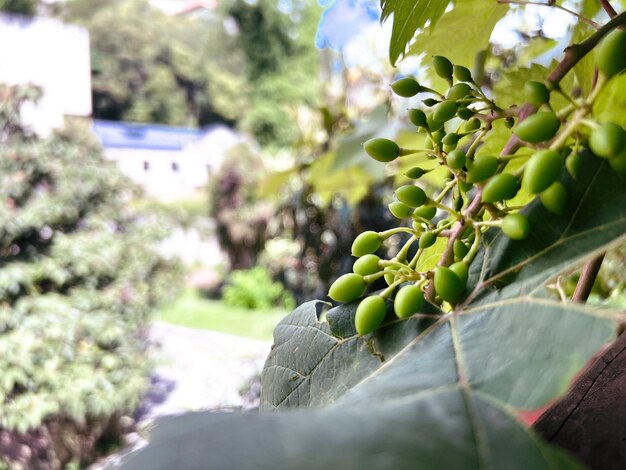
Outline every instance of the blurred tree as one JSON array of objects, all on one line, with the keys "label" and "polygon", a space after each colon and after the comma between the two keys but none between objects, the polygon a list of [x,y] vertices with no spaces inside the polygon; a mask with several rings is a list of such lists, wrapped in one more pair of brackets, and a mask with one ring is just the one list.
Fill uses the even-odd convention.
[{"label": "blurred tree", "polygon": [[92,2],[88,0],[73,0],[66,5],[63,15],[66,20],[84,25],[89,30],[92,50],[92,80],[94,117],[104,119],[154,122],[175,125],[202,126],[216,121],[231,122],[241,115],[246,104],[245,100],[242,57],[234,46],[234,38],[226,32],[223,22],[214,17],[203,20],[181,17],[170,17],[153,8],[146,0],[114,0],[110,2]]},{"label": "blurred tree", "polygon": [[6,11],[6,12],[22,14],[31,16],[36,13],[39,2],[38,0],[0,0],[0,11]]},{"label": "blurred tree", "polygon": [[170,296],[177,287],[178,272],[174,263],[163,260],[154,250],[155,245],[167,232],[168,222],[131,210],[128,203],[135,190],[112,164],[103,159],[101,151],[84,131],[68,130],[44,140],[28,133],[18,121],[20,104],[35,97],[32,91],[3,86],[0,90],[0,258],[0,436],[0,458],[19,468],[60,468],[69,463],[85,463],[93,456],[94,446],[106,433],[116,434],[121,414],[133,412],[148,383],[149,363],[147,353],[146,330],[150,314],[157,304]]}]

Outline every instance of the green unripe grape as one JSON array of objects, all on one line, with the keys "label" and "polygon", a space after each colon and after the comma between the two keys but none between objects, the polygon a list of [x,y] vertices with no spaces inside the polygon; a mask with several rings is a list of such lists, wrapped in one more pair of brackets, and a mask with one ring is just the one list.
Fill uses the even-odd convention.
[{"label": "green unripe grape", "polygon": [[428,232],[424,232],[421,236],[419,240],[419,246],[421,249],[425,249],[435,244],[437,237],[436,235],[429,231]]},{"label": "green unripe grape", "polygon": [[449,269],[455,273],[459,278],[463,284],[467,283],[469,273],[469,269],[468,265],[461,261],[456,262],[449,266]]},{"label": "green unripe grape", "polygon": [[568,156],[565,161],[565,165],[567,170],[573,178],[575,178],[581,173],[584,162],[583,156],[582,152],[574,152]]},{"label": "green unripe grape", "polygon": [[328,295],[330,298],[338,302],[350,302],[360,297],[364,292],[367,286],[362,276],[355,273],[348,273],[341,276],[336,280],[333,283],[330,287]]},{"label": "green unripe grape", "polygon": [[416,313],[419,313],[424,303],[424,295],[421,289],[414,285],[408,285],[400,288],[394,300],[394,311],[399,318],[404,319],[409,317]]},{"label": "green unripe grape", "polygon": [[459,100],[464,98],[472,92],[471,87],[465,83],[458,83],[453,86],[448,90],[447,99],[450,100]]},{"label": "green unripe grape", "polygon": [[387,205],[389,210],[393,216],[399,219],[403,219],[408,217],[411,212],[411,208],[399,201],[395,201]]},{"label": "green unripe grape", "polygon": [[386,315],[386,303],[384,299],[378,295],[373,295],[362,300],[358,306],[355,315],[355,325],[357,333],[362,336],[370,333],[377,329],[382,323]]},{"label": "green unripe grape", "polygon": [[509,173],[501,173],[492,177],[484,186],[481,200],[484,202],[491,203],[499,201],[508,200],[514,198],[519,189],[519,183],[517,178],[513,175]]},{"label": "green unripe grape", "polygon": [[427,98],[427,99],[422,100],[422,102],[425,106],[430,107],[434,106],[439,103],[439,101],[435,99],[431,98]]},{"label": "green unripe grape", "polygon": [[456,146],[456,145],[460,139],[459,135],[455,133],[449,133],[443,138],[442,143],[445,145],[452,145]]},{"label": "green unripe grape", "polygon": [[399,201],[409,207],[415,208],[423,205],[427,198],[426,194],[420,187],[412,185],[403,185],[396,190],[395,193]]},{"label": "green unripe grape", "polygon": [[438,266],[434,272],[434,285],[438,296],[442,299],[450,303],[455,303],[460,299],[462,294],[465,289],[465,285],[455,272],[446,267]]},{"label": "green unripe grape", "polygon": [[418,179],[422,177],[426,172],[427,171],[420,167],[413,167],[404,173],[408,178],[413,179]]},{"label": "green unripe grape", "polygon": [[621,72],[626,69],[626,31],[614,30],[605,37],[600,43],[596,49],[596,63],[599,70],[608,78]]},{"label": "green unripe grape", "polygon": [[626,144],[626,134],[620,126],[614,123],[605,123],[596,128],[591,132],[589,140],[589,147],[595,155],[601,158],[610,158],[619,154],[624,148]]},{"label": "green unripe grape", "polygon": [[433,112],[433,120],[439,122],[446,122],[454,117],[458,108],[456,101],[447,100],[438,104],[435,108]]},{"label": "green unripe grape", "polygon": [[503,218],[501,228],[503,233],[508,237],[514,240],[521,240],[526,238],[530,231],[530,224],[527,218],[520,214],[509,214]]},{"label": "green unripe grape", "polygon": [[396,143],[388,139],[382,138],[376,138],[366,141],[363,145],[365,150],[368,155],[379,162],[390,162],[396,159],[400,153],[400,148]]},{"label": "green unripe grape", "polygon": [[426,206],[422,206],[414,210],[413,215],[415,217],[419,217],[427,220],[431,220],[436,215],[437,211],[438,210],[434,207]]},{"label": "green unripe grape", "polygon": [[353,272],[362,276],[365,276],[377,273],[381,270],[379,266],[380,259],[377,255],[371,254],[366,254],[355,261],[353,268]]},{"label": "green unripe grape", "polygon": [[527,102],[538,108],[542,105],[549,102],[550,95],[550,91],[548,89],[543,83],[535,81],[527,81],[524,86],[524,95]]},{"label": "green unripe grape", "polygon": [[473,161],[468,161],[466,165],[468,169],[467,178],[467,182],[472,183],[482,182],[492,176],[497,170],[499,163],[498,158],[488,155],[483,155],[478,157]]},{"label": "green unripe grape", "polygon": [[454,170],[460,170],[465,166],[466,162],[466,154],[460,150],[454,150],[449,152],[446,158],[446,162],[448,167]]},{"label": "green unripe grape", "polygon": [[[384,275],[384,279],[388,286],[392,285],[396,280],[396,276],[399,274],[395,272],[398,271],[398,267],[394,266],[389,266],[385,268],[385,271],[389,271],[388,273]],[[396,261],[398,260],[393,259]]]},{"label": "green unripe grape", "polygon": [[454,210],[458,212],[461,211],[462,208],[464,204],[463,198],[459,196],[455,196],[453,199],[453,206]]},{"label": "green unripe grape", "polygon": [[453,250],[455,258],[456,259],[463,259],[469,251],[469,247],[464,243],[460,240],[455,240],[454,244],[453,245]]},{"label": "green unripe grape", "polygon": [[418,127],[428,127],[427,117],[424,111],[416,108],[408,109],[408,117],[411,123]]},{"label": "green unripe grape", "polygon": [[427,119],[428,125],[428,129],[433,133],[437,131],[439,131],[443,129],[445,123],[443,122],[435,121],[432,116],[432,113]]},{"label": "green unripe grape", "polygon": [[453,66],[451,62],[446,58],[442,56],[433,56],[433,64],[436,74],[442,78],[447,80],[452,78],[453,72]]},{"label": "green unripe grape", "polygon": [[479,119],[475,118],[471,118],[463,127],[463,132],[467,132],[467,133],[476,131],[481,128],[481,123]]},{"label": "green unripe grape", "polygon": [[512,117],[506,117],[504,123],[504,124],[507,129],[511,129],[514,126],[515,122],[514,118]]},{"label": "green unripe grape", "polygon": [[458,109],[457,114],[460,119],[467,121],[471,119],[474,115],[475,111],[469,108],[465,107],[462,107]]},{"label": "green unripe grape", "polygon": [[432,136],[434,140],[437,144],[440,144],[445,136],[446,134],[444,130],[442,129],[440,129],[432,134]]},{"label": "green unripe grape", "polygon": [[469,69],[463,66],[458,65],[454,65],[453,68],[453,72],[454,76],[458,81],[465,82],[472,82],[472,78],[471,73]]},{"label": "green unripe grape", "polygon": [[542,204],[548,211],[557,215],[560,215],[564,212],[567,200],[567,192],[565,188],[561,183],[557,181],[552,184],[549,188],[540,193],[540,199]]},{"label": "green unripe grape", "polygon": [[609,160],[609,164],[612,168],[615,171],[622,176],[626,176],[626,148],[620,154],[610,159]]},{"label": "green unripe grape", "polygon": [[443,144],[442,149],[443,151],[447,153],[452,151],[456,149],[457,148],[457,144],[449,145]]},{"label": "green unripe grape", "polygon": [[408,77],[397,80],[390,85],[394,93],[399,96],[403,97],[408,98],[412,97],[416,95],[421,91],[421,87],[415,79]]},{"label": "green unripe grape", "polygon": [[351,250],[353,256],[359,257],[376,252],[380,248],[381,242],[380,236],[377,232],[373,231],[367,231],[358,235],[353,242]]},{"label": "green unripe grape", "polygon": [[535,144],[549,140],[555,136],[560,126],[560,119],[552,112],[540,112],[533,115],[529,116],[523,121],[518,123],[518,124],[513,130],[514,134],[519,138],[524,141]]},{"label": "green unripe grape", "polygon": [[562,157],[555,150],[545,149],[537,152],[529,159],[524,170],[523,181],[524,188],[531,194],[536,194],[541,192],[548,188],[551,184],[555,182],[559,176],[562,168]]}]

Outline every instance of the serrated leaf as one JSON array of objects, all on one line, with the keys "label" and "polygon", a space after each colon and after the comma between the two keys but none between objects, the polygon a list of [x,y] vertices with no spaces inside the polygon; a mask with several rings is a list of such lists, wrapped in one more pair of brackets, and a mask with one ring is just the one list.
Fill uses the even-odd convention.
[{"label": "serrated leaf", "polygon": [[508,12],[508,5],[500,4],[491,0],[465,0],[457,3],[453,9],[443,15],[435,27],[432,26],[420,34],[411,46],[407,55],[416,55],[425,54],[425,59],[430,65],[430,57],[434,55],[443,55],[456,64],[467,66],[471,68],[476,53],[481,50],[487,48],[491,34],[495,25]]},{"label": "serrated leaf", "polygon": [[417,30],[425,26],[429,21],[432,29],[443,14],[450,0],[381,0],[382,13],[380,21],[385,22],[393,13],[392,35],[390,41],[390,46],[389,55],[391,64],[395,65],[399,58],[405,51],[409,43],[413,38]]}]

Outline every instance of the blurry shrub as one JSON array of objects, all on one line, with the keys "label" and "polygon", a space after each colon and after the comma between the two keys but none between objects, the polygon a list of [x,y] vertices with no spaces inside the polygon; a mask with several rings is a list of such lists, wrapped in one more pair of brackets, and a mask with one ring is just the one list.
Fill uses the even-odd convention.
[{"label": "blurry shrub", "polygon": [[5,11],[11,13],[15,13],[27,15],[31,16],[35,14],[38,6],[39,2],[38,0],[0,0],[0,11]]},{"label": "blurry shrub", "polygon": [[[177,289],[179,274],[175,264],[161,258],[152,247],[168,232],[168,223],[158,217],[132,210],[129,202],[135,190],[113,165],[104,159],[99,149],[88,136],[75,129],[43,139],[26,135],[17,123],[5,123],[0,149],[0,455],[13,465],[28,468],[59,468],[71,462],[87,462],[92,458],[94,446],[101,437],[114,432],[119,417],[134,410],[146,386],[149,367],[146,333],[151,311]],[[20,102],[30,96],[14,88],[2,87],[3,109],[12,107],[17,118]]]},{"label": "blurry shrub", "polygon": [[289,292],[285,290],[281,283],[273,281],[266,269],[259,267],[255,267],[247,270],[237,270],[232,272],[226,282],[223,292],[223,301],[228,305],[235,307],[242,307],[250,309],[267,309],[279,306],[287,309],[291,309],[295,307],[295,301]]}]

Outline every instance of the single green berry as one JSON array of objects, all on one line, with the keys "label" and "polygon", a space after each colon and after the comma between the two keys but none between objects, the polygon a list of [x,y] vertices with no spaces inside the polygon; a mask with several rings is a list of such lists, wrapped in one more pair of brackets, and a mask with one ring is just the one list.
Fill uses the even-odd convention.
[{"label": "single green berry", "polygon": [[474,161],[468,161],[466,165],[468,169],[466,181],[470,183],[476,183],[484,181],[493,175],[497,170],[499,163],[498,159],[496,157],[488,155],[477,156]]},{"label": "single green berry", "polygon": [[341,276],[336,280],[333,283],[330,287],[328,295],[330,298],[338,302],[350,302],[360,297],[364,292],[367,286],[362,276],[354,273],[348,273]]},{"label": "single green berry", "polygon": [[419,246],[421,249],[425,249],[435,244],[437,237],[434,233],[433,233],[429,231],[428,232],[424,232],[421,236],[419,240]]},{"label": "single green berry", "polygon": [[403,219],[408,217],[411,212],[411,208],[399,201],[395,201],[387,205],[389,210],[393,216],[399,219]]},{"label": "single green berry", "polygon": [[355,325],[357,333],[362,336],[370,333],[377,329],[382,323],[386,315],[386,303],[384,299],[378,295],[373,295],[362,300],[358,306],[355,315]]},{"label": "single green berry", "polygon": [[574,179],[581,173],[584,162],[583,152],[573,152],[567,157],[565,161],[565,165],[567,170]]},{"label": "single green berry", "polygon": [[456,146],[456,145],[460,139],[461,136],[455,133],[452,132],[447,134],[446,135],[442,140],[442,144],[451,146],[453,145]]},{"label": "single green berry", "polygon": [[523,187],[531,194],[537,194],[548,188],[552,183],[556,181],[560,174],[562,167],[562,158],[558,152],[550,149],[543,149],[531,156],[526,165],[523,177]]},{"label": "single green berry", "polygon": [[434,110],[432,116],[434,121],[441,122],[446,122],[454,117],[458,108],[457,102],[449,100],[445,100],[437,105]]},{"label": "single green berry", "polygon": [[358,235],[353,242],[351,250],[353,256],[359,257],[376,252],[380,248],[381,242],[380,236],[377,232],[373,231],[367,231]]},{"label": "single green berry", "polygon": [[409,317],[416,313],[419,313],[423,306],[424,302],[424,295],[421,289],[414,285],[408,285],[400,288],[394,300],[394,311],[399,318],[404,319]]},{"label": "single green berry", "polygon": [[510,129],[514,127],[515,122],[514,118],[509,116],[510,117],[506,117],[504,121],[504,124],[507,129]]},{"label": "single green berry", "polygon": [[539,197],[544,207],[549,211],[557,215],[561,215],[564,212],[567,200],[567,192],[563,184],[557,181],[541,193]]},{"label": "single green berry", "polygon": [[461,261],[456,262],[449,266],[449,269],[455,273],[459,278],[463,284],[467,284],[469,272],[469,268],[468,265]]},{"label": "single green berry", "polygon": [[516,213],[517,214],[510,214],[504,217],[501,228],[503,233],[508,237],[514,240],[521,240],[526,238],[530,231],[530,224],[528,220],[524,215]]},{"label": "single green berry", "polygon": [[428,126],[427,117],[424,111],[416,108],[408,109],[408,116],[411,123],[418,127],[422,127],[427,128]]},{"label": "single green berry", "polygon": [[458,186],[460,190],[461,191],[465,193],[466,193],[472,189],[473,188],[473,184],[465,181],[463,181],[462,180],[458,182]]},{"label": "single green berry", "polygon": [[413,167],[403,174],[409,178],[412,179],[418,179],[422,177],[426,172],[427,171],[420,167]]},{"label": "single green berry", "polygon": [[619,154],[626,147],[626,134],[622,127],[614,123],[606,123],[602,124],[591,132],[589,140],[589,147],[595,155],[601,158],[611,158]]},{"label": "single green berry", "polygon": [[460,240],[455,240],[454,244],[453,245],[453,254],[454,252],[455,259],[460,260],[464,258],[469,251],[469,247],[464,243]]},{"label": "single green berry", "polygon": [[430,107],[434,106],[440,102],[440,101],[437,100],[432,98],[429,98],[422,100],[422,102],[425,106]]},{"label": "single green berry", "polygon": [[472,78],[471,73],[469,69],[463,66],[458,65],[454,65],[453,68],[453,72],[454,76],[458,81],[465,82],[472,82]]},{"label": "single green berry", "polygon": [[475,111],[469,108],[465,107],[460,107],[457,112],[457,116],[461,119],[467,121],[471,119],[475,114]]},{"label": "single green berry", "polygon": [[448,89],[447,100],[460,100],[464,98],[472,92],[471,87],[465,83],[458,83]]},{"label": "single green berry", "polygon": [[[385,268],[385,272],[387,272],[388,273],[384,275],[384,279],[388,286],[392,285],[396,280],[396,276],[399,274],[395,272],[399,270],[397,266],[389,266]],[[392,261],[397,261],[397,259],[392,259]]]},{"label": "single green berry", "polygon": [[377,255],[371,254],[366,254],[355,261],[353,268],[353,272],[362,276],[365,276],[377,273],[381,270],[379,266],[380,259]]},{"label": "single green berry", "polygon": [[447,267],[439,266],[434,270],[434,284],[437,295],[442,299],[450,303],[456,303],[460,299],[465,288],[465,283],[463,283],[459,276]]},{"label": "single green berry", "polygon": [[457,144],[455,143],[456,144],[451,144],[449,145],[445,144],[444,143],[442,148],[444,152],[448,153],[456,149],[457,148]]},{"label": "single green berry", "polygon": [[605,37],[600,43],[596,49],[595,53],[596,63],[599,71],[609,78],[621,72],[626,69],[626,31],[614,30]]},{"label": "single green berry", "polygon": [[422,219],[430,220],[436,216],[437,210],[435,207],[426,206],[422,206],[416,209],[415,209],[413,213],[413,217],[424,218]]},{"label": "single green berry", "polygon": [[509,173],[500,173],[488,180],[483,189],[481,200],[487,203],[493,203],[499,201],[508,200],[514,198],[519,189],[519,183],[517,177]]},{"label": "single green berry", "polygon": [[552,112],[539,112],[528,117],[517,125],[513,130],[515,135],[522,140],[534,144],[550,140],[555,136],[560,126],[560,119]]},{"label": "single green berry", "polygon": [[421,91],[421,87],[417,81],[413,78],[409,77],[405,77],[398,80],[394,82],[390,85],[394,93],[399,96],[403,97],[408,98],[412,97],[416,95]]},{"label": "single green berry", "polygon": [[407,206],[414,208],[419,207],[423,205],[427,198],[426,194],[420,187],[412,185],[403,185],[396,190],[395,193],[399,201]]},{"label": "single green berry", "polygon": [[400,148],[396,143],[388,139],[382,138],[376,138],[366,141],[363,145],[365,150],[368,155],[379,162],[390,162],[396,159],[400,153]]},{"label": "single green berry", "polygon": [[477,118],[471,118],[463,127],[463,132],[468,133],[470,133],[476,131],[481,128],[481,123],[479,119]]},{"label": "single green berry", "polygon": [[446,159],[447,166],[451,169],[456,170],[460,170],[465,166],[466,162],[466,154],[460,150],[454,150],[449,152]]},{"label": "single green berry", "polygon": [[543,83],[535,81],[527,81],[524,86],[524,95],[527,102],[538,108],[545,104],[549,102],[550,95],[550,91],[548,89]]},{"label": "single green berry", "polygon": [[452,78],[453,74],[453,66],[451,62],[446,58],[442,56],[433,56],[433,64],[436,74],[442,78],[448,80]]}]

